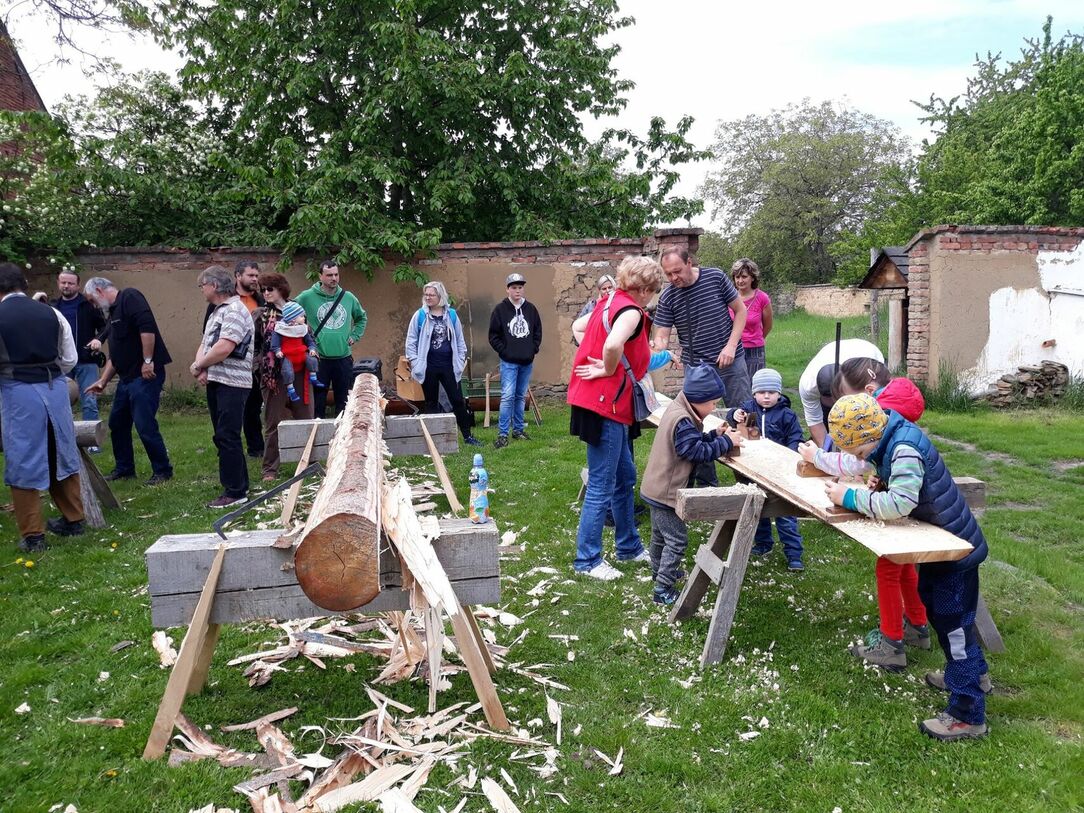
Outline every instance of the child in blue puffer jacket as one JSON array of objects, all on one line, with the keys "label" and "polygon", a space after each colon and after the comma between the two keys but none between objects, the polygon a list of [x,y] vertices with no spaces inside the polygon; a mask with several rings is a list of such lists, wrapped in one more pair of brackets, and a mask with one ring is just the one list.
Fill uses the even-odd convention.
[{"label": "child in blue puffer jacket", "polygon": [[[741,426],[749,416],[753,416],[762,436],[796,451],[802,436],[802,431],[796,414],[791,410],[789,399],[781,393],[782,385],[781,373],[771,368],[762,368],[753,375],[751,385],[753,397],[727,413],[726,420],[733,426]],[[798,530],[797,518],[793,516],[781,516],[776,518],[776,529],[791,571],[804,571],[802,537]],[[771,518],[762,518],[758,524],[752,553],[757,556],[766,556],[773,547]]]},{"label": "child in blue puffer jacket", "polygon": [[922,430],[893,411],[886,412],[870,395],[863,393],[841,397],[829,413],[829,433],[837,446],[861,464],[846,473],[860,476],[872,471],[888,490],[882,492],[835,482],[825,484],[826,493],[833,503],[876,519],[891,520],[906,516],[935,525],[971,544],[972,550],[959,560],[926,562],[919,565],[918,591],[946,657],[943,686],[949,693],[948,707],[942,713],[919,724],[920,731],[943,742],[986,736],[985,699],[981,679],[989,672],[974,629],[979,593],[978,567],[989,551],[983,534],[936,448]]}]

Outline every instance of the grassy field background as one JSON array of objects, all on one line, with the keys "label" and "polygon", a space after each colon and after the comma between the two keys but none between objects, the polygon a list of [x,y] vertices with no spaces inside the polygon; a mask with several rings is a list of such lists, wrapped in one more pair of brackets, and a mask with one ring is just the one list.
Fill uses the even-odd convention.
[{"label": "grassy field background", "polygon": [[[517,530],[526,551],[502,562],[503,607],[524,618],[528,634],[509,654],[513,661],[550,664],[545,673],[571,688],[552,695],[565,706],[559,774],[545,782],[510,757],[513,746],[475,743],[464,762],[493,777],[504,767],[519,786],[520,809],[665,813],[707,811],[1081,810],[1084,802],[1084,500],[1084,415],[1061,411],[928,413],[922,422],[936,438],[954,474],[979,476],[989,484],[989,509],[981,521],[992,551],[982,570],[983,591],[1009,650],[989,659],[996,690],[987,703],[992,734],[983,741],[944,746],[919,735],[915,723],[941,708],[943,698],[922,683],[923,671],[940,667],[940,653],[915,653],[906,672],[890,675],[861,665],[846,646],[876,624],[872,555],[818,524],[802,521],[808,571],[790,574],[780,553],[750,566],[725,662],[702,672],[696,667],[708,625],[705,614],[674,627],[652,602],[647,570],[633,567],[616,583],[600,584],[571,576],[582,444],[567,435],[567,410],[554,404],[529,442],[485,453],[494,489],[493,512],[502,530]],[[0,811],[48,811],[53,804],[74,804],[79,811],[185,811],[211,803],[247,810],[247,802],[230,788],[249,774],[203,762],[169,769],[164,760],[145,764],[139,756],[167,678],[152,648],[143,552],[160,534],[207,531],[214,516],[202,505],[217,494],[216,459],[205,417],[189,412],[163,415],[163,430],[178,472],[172,483],[155,489],[124,481],[116,488],[125,510],[108,514],[111,528],[54,544],[30,566],[16,551],[13,516],[0,512],[0,537],[6,545],[0,580]],[[367,655],[329,661],[326,673],[293,661],[264,688],[255,691],[227,660],[281,637],[270,623],[225,628],[204,694],[186,702],[186,713],[220,743],[258,751],[251,733],[221,734],[217,728],[296,704],[301,710],[281,725],[303,751],[320,745],[300,729],[370,710],[363,688],[381,666]],[[777,321],[767,352],[791,391],[806,360],[834,334],[832,322],[799,313]],[[511,720],[546,719],[544,691],[530,681],[502,672],[497,683]],[[453,808],[460,796],[453,773],[441,765],[415,803],[426,812]],[[568,575],[538,599],[526,594],[541,577],[524,575],[536,566],[553,566]],[[427,687],[415,681],[383,688],[394,699],[424,708]],[[461,496],[465,496],[471,449],[446,459]],[[123,717],[127,727],[115,730],[74,725],[69,717]],[[624,747],[625,773],[611,778],[591,749],[612,755]],[[441,704],[472,699],[467,676],[457,676]],[[649,711],[671,718],[676,728],[649,728],[639,714]],[[426,458],[409,458],[403,468],[431,478]],[[863,320],[848,320],[844,335],[863,335]],[[507,644],[522,630],[497,628],[498,640]],[[690,556],[709,529],[694,525]],[[650,433],[636,445],[641,467],[649,449]],[[490,810],[483,797],[475,795],[465,810]],[[113,463],[107,451],[98,460],[105,471]],[[564,793],[568,807],[544,791]],[[552,635],[579,636],[567,645]],[[553,740],[549,723],[536,730]],[[478,431],[490,443],[496,431]],[[135,645],[110,652],[122,640]]]}]

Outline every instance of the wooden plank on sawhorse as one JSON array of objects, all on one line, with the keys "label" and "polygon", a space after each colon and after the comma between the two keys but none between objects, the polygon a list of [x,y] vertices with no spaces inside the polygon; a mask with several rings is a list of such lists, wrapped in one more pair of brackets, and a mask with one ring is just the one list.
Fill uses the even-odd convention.
[{"label": "wooden plank on sawhorse", "polygon": [[[459,432],[453,414],[433,414],[421,416],[385,416],[384,440],[392,456],[425,455],[429,452],[420,428],[420,421],[424,420],[439,451],[443,454],[456,453],[459,448]],[[330,441],[334,434],[336,421],[332,420],[283,420],[279,425],[280,460],[285,463],[297,462],[302,454],[314,425],[318,427],[310,462],[326,459]]]},{"label": "wooden plank on sawhorse", "polygon": [[[746,486],[710,490],[721,494],[723,501],[717,520],[709,540],[697,550],[694,566],[669,616],[670,623],[691,617],[695,614],[710,584],[718,585],[717,596],[700,662],[701,667],[720,662],[724,654],[735,614],[765,495],[758,488]],[[688,490],[682,488],[679,492],[677,515],[681,516],[681,495]]]}]

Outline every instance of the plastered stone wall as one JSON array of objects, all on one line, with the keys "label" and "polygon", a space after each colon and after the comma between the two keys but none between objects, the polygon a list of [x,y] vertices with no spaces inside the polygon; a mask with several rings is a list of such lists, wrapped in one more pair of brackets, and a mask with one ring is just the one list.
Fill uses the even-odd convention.
[{"label": "plastered stone wall", "polygon": [[[433,257],[413,261],[431,279],[444,282],[462,319],[467,340],[471,377],[479,379],[498,369],[498,360],[488,343],[489,318],[494,305],[506,295],[505,278],[514,271],[527,278],[526,297],[538,307],[543,323],[543,345],[534,367],[532,386],[537,396],[564,395],[574,354],[571,324],[585,301],[593,294],[598,276],[612,272],[626,255],[655,254],[661,246],[674,243],[696,252],[700,229],[665,229],[643,238],[595,238],[544,243],[534,241],[442,244]],[[200,341],[206,302],[194,284],[199,272],[213,263],[232,269],[238,260],[255,260],[263,270],[276,270],[279,252],[265,247],[241,247],[194,251],[157,247],[153,248],[106,248],[83,252],[77,258],[83,283],[91,276],[107,277],[120,287],[137,287],[149,300],[174,363],[167,368],[169,387],[196,386],[186,371]],[[400,259],[389,256],[386,268],[371,280],[350,266],[340,267],[343,286],[358,297],[369,318],[365,335],[354,349],[354,358],[377,357],[383,361],[385,386],[393,387],[394,367],[403,350],[408,322],[421,303],[421,289],[411,283],[393,283],[391,271]],[[314,283],[305,276],[308,263],[322,258],[300,252],[285,273],[295,294]],[[39,261],[28,272],[31,290],[45,290],[52,298],[57,295],[54,269]]]},{"label": "plastered stone wall", "polygon": [[871,291],[854,287],[841,288],[833,285],[809,285],[797,287],[794,306],[800,308],[813,315],[838,318],[868,315]]},{"label": "plastered stone wall", "polygon": [[956,371],[973,392],[981,392],[996,378],[1021,366],[1049,359],[1065,363],[1074,374],[1084,372],[1084,228],[1005,226],[941,226],[918,233],[909,246],[909,303],[907,373],[912,379],[936,383],[941,363]]}]

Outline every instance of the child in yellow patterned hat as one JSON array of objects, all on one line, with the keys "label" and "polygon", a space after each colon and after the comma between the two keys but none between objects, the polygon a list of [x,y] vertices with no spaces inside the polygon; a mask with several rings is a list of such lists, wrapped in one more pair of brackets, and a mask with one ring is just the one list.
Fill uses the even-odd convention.
[{"label": "child in yellow patterned hat", "polygon": [[[943,677],[927,675],[928,684],[949,691],[948,707],[940,714],[919,724],[920,731],[938,740],[949,741],[986,736],[984,681],[988,681],[988,670],[974,628],[979,590],[978,567],[989,552],[982,532],[936,448],[919,428],[896,412],[886,411],[869,395],[864,393],[840,398],[829,413],[829,433],[838,447],[866,463],[852,474],[875,472],[881,489],[877,491],[834,482],[826,484],[826,492],[833,503],[879,520],[894,520],[907,516],[940,527],[972,545],[972,551],[957,561],[924,562],[919,568],[918,591],[947,659]],[[904,647],[901,640],[886,645]]]}]

